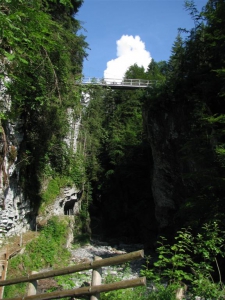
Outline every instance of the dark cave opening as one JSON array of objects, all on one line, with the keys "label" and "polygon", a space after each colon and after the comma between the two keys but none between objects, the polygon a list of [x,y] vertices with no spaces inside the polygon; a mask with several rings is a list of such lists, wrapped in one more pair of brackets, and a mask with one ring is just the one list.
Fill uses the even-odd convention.
[{"label": "dark cave opening", "polygon": [[71,201],[67,201],[64,206],[64,215],[74,215],[74,207],[76,200],[69,200]]}]

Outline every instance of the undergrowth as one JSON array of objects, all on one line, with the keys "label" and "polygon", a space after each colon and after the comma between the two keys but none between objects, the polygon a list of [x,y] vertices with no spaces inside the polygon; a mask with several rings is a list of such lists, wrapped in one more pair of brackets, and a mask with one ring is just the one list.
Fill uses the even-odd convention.
[{"label": "undergrowth", "polygon": [[[171,246],[165,238],[161,237],[157,251],[157,260],[149,266],[151,258],[147,257],[147,263],[143,268],[141,272],[141,276],[146,276],[148,283],[146,287],[140,287],[124,289],[101,293],[101,300],[175,300],[178,289],[183,288],[184,292],[183,299],[191,300],[196,298],[208,300],[221,300],[225,298],[225,291],[218,259],[218,257],[224,257],[224,232],[220,230],[217,222],[204,225],[197,235],[193,234],[189,228],[178,231],[175,241]],[[64,248],[66,235],[67,221],[53,217],[48,224],[41,232],[40,236],[27,245],[25,253],[14,258],[10,261],[9,272],[14,277],[28,274],[33,270],[37,270],[42,268],[58,266],[63,262],[68,261],[69,252]],[[57,284],[65,289],[70,289],[74,288],[74,278],[81,276],[81,282],[86,281],[86,275],[78,273],[71,275],[56,277]],[[26,291],[26,285],[20,283],[16,288],[11,286],[5,288],[5,297],[16,297],[23,296]],[[124,280],[125,276],[124,271],[122,276],[113,276],[109,274],[105,277],[103,284]],[[125,272],[127,278],[131,269],[126,264]],[[215,281],[215,271],[218,275]]]},{"label": "undergrowth", "polygon": [[162,236],[157,249],[158,257],[157,261],[153,263],[153,267],[146,266],[141,273],[144,276],[154,284],[156,292],[165,292],[172,291],[172,298],[152,298],[155,299],[170,299],[172,300],[178,288],[182,288],[186,291],[187,299],[196,299],[197,296],[201,299],[215,300],[224,299],[225,295],[225,290],[221,275],[221,270],[218,262],[218,258],[224,258],[224,232],[220,230],[217,222],[212,222],[214,223],[204,225],[199,232],[195,235],[192,233],[190,228],[178,231],[174,244],[170,245]]},{"label": "undergrowth", "polygon": [[69,179],[65,177],[54,177],[56,178],[52,178],[48,183],[47,187],[41,194],[41,205],[39,209],[39,213],[43,213],[46,207],[47,206],[53,203],[58,195],[60,195],[60,189],[65,186],[71,184],[69,181]]},{"label": "undergrowth", "polygon": [[[193,300],[197,298],[207,300],[221,300],[225,298],[225,290],[218,261],[218,257],[224,257],[224,232],[220,230],[217,222],[204,225],[201,229],[198,234],[194,235],[189,228],[178,231],[175,241],[171,246],[163,236],[158,242],[157,255],[158,253],[157,261],[150,265],[150,257],[147,258],[147,265],[143,266],[141,273],[142,276],[146,276],[148,282],[147,287],[130,288],[125,290],[117,290],[101,294],[101,300],[115,300],[119,299],[124,300],[176,300],[178,290],[183,289],[183,299]],[[106,283],[122,280],[111,276],[107,278]]]},{"label": "undergrowth", "polygon": [[[31,271],[37,271],[44,268],[60,267],[66,264],[70,256],[70,252],[65,248],[68,226],[68,220],[65,218],[61,218],[54,216],[49,220],[47,225],[42,229],[39,236],[26,245],[24,253],[16,256],[9,260],[8,273],[8,279],[17,277],[21,276],[25,276],[31,273]],[[7,298],[22,296],[26,293],[26,284],[21,284],[13,285],[5,287],[4,297]]]}]

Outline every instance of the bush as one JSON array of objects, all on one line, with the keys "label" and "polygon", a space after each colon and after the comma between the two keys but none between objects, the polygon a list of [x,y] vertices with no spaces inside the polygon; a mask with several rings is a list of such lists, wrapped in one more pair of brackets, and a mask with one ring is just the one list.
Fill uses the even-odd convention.
[{"label": "bush", "polygon": [[[199,233],[194,236],[189,229],[185,229],[178,231],[178,235],[174,238],[176,242],[172,245],[167,244],[167,240],[161,236],[158,249],[157,247],[158,259],[153,265],[153,269],[148,269],[148,265],[140,273],[145,276],[154,283],[156,287],[164,281],[166,284],[166,288],[172,290],[175,295],[177,287],[182,287],[184,283],[188,284],[190,297],[198,296],[207,299],[224,299],[225,293],[217,257],[224,257],[224,232],[220,230],[217,223],[213,221],[213,223],[204,225]],[[213,274],[215,270],[214,266],[216,264],[219,277],[219,283],[214,283]]]},{"label": "bush", "polygon": [[34,240],[26,246],[27,260],[26,264],[29,270],[33,270],[42,268],[47,267],[51,267],[55,264],[60,264],[60,261],[63,261],[68,258],[69,252],[65,248],[66,239],[67,235],[67,229],[68,225],[67,222],[56,217],[53,217],[48,223],[42,230],[39,238]]}]

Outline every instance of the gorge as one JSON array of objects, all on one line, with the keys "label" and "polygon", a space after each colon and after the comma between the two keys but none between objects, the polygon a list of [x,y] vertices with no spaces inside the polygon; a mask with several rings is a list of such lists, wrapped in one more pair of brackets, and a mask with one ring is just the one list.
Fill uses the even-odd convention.
[{"label": "gorge", "polygon": [[[190,226],[195,233],[203,224],[216,221],[223,225],[224,213],[224,101],[224,1],[209,1],[200,14],[195,16],[198,26],[192,29],[184,39],[180,32],[174,43],[169,61],[151,61],[147,70],[136,65],[130,66],[124,77],[127,81],[136,79],[155,83],[141,89],[131,90],[107,88],[90,84],[80,86],[74,83],[82,79],[82,64],[86,56],[87,43],[84,36],[78,34],[80,24],[75,15],[83,1],[39,1],[30,5],[22,0],[17,3],[4,1],[0,8],[4,33],[1,37],[0,68],[0,109],[0,238],[3,244],[4,238],[30,230],[40,229],[54,215],[75,215],[80,233],[101,235],[106,239],[118,239],[127,242],[139,242],[153,249],[159,236],[164,235],[172,239],[178,229]],[[189,5],[190,12],[193,16],[194,7]]]}]

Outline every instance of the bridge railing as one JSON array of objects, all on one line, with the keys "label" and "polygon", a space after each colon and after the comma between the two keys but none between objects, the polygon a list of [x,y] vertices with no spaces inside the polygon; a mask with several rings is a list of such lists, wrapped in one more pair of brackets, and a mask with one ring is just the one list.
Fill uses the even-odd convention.
[{"label": "bridge railing", "polygon": [[93,78],[89,77],[87,78],[83,78],[76,83],[84,85],[87,84],[99,85],[108,86],[135,86],[146,87],[149,85],[151,85],[156,82],[152,80],[136,79],[124,79],[106,78]]}]

